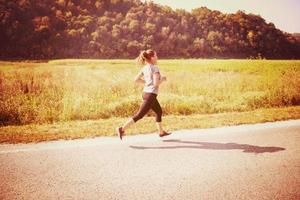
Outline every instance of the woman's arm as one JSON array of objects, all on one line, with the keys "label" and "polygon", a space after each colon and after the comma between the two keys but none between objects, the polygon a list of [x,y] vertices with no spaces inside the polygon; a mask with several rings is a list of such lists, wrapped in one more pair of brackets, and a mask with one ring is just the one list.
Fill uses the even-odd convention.
[{"label": "woman's arm", "polygon": [[135,84],[136,83],[140,83],[144,84],[146,82],[142,79],[143,75],[144,74],[140,73],[137,75],[136,76],[134,79]]},{"label": "woman's arm", "polygon": [[161,83],[165,81],[166,81],[166,77],[165,76],[161,76],[160,73],[154,73],[153,76],[154,87],[158,88]]}]

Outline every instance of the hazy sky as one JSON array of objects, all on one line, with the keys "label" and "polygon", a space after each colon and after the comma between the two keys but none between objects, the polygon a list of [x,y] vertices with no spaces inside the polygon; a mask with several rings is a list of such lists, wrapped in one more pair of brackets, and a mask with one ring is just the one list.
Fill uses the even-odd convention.
[{"label": "hazy sky", "polygon": [[252,13],[261,15],[267,22],[273,22],[275,26],[281,30],[292,33],[295,32],[300,32],[300,0],[152,0],[156,3],[167,5],[173,8],[182,8],[188,11],[191,11],[191,9],[203,6],[213,10],[218,10],[224,13],[234,13],[238,10],[242,10],[248,13]]}]

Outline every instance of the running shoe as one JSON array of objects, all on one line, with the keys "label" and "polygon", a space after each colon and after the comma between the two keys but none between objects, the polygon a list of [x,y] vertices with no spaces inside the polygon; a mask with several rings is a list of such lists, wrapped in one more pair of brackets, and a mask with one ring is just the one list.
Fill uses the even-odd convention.
[{"label": "running shoe", "polygon": [[171,131],[170,133],[163,131],[162,135],[160,132],[159,137],[162,137],[167,136],[171,134]]},{"label": "running shoe", "polygon": [[116,130],[118,135],[121,140],[122,140],[123,134],[124,136],[125,131],[122,130],[122,127],[118,127]]}]

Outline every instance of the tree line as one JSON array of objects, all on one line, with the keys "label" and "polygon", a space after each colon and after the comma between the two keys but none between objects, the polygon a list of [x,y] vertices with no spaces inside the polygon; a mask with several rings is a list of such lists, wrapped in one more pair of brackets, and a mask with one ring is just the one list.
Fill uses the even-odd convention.
[{"label": "tree line", "polygon": [[172,9],[168,6],[157,5],[151,1],[128,0],[5,0],[0,0],[0,59],[41,59],[64,58],[132,58],[137,56],[140,50],[149,48],[156,49],[160,58],[258,58],[281,59],[300,59],[300,41],[296,36],[282,31],[276,28],[273,23],[268,23],[260,16],[239,11],[231,14],[227,14],[204,7],[196,8],[189,12],[183,9]]}]

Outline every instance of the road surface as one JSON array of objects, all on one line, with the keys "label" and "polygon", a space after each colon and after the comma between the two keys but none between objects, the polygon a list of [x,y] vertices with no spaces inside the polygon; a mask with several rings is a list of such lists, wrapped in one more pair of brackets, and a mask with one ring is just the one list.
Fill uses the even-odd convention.
[{"label": "road surface", "polygon": [[292,120],[288,121],[206,129],[198,129],[174,131],[173,134],[164,138],[160,138],[153,133],[134,136],[125,136],[122,141],[115,137],[101,137],[90,139],[81,139],[69,141],[62,141],[45,142],[37,144],[0,145],[0,199],[8,200],[17,199],[128,199],[149,199],[153,200],[184,199],[224,199],[228,200],[239,199],[264,199],[293,200],[300,199],[300,120]]}]

